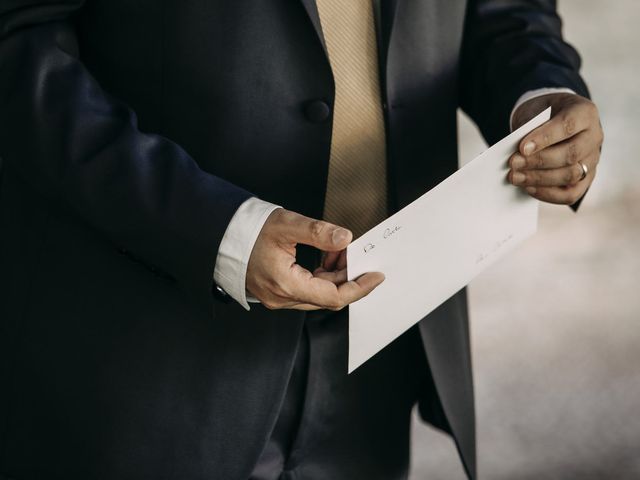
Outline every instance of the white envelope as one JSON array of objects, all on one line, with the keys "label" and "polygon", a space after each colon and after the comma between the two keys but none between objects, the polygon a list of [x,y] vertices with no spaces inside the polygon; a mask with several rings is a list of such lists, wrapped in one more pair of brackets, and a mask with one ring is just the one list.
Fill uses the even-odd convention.
[{"label": "white envelope", "polygon": [[508,159],[517,149],[521,138],[551,118],[548,109],[486,151],[419,198],[351,243],[347,250],[348,278],[351,280],[367,272],[378,271],[385,273],[386,280],[369,295],[349,306],[349,356],[348,369],[350,373],[465,286],[478,274],[535,232],[537,228],[538,202],[506,181]]}]

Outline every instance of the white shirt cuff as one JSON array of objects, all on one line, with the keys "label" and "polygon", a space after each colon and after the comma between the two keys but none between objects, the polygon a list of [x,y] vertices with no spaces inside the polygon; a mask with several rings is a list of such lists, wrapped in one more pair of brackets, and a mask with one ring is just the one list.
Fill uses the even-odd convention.
[{"label": "white shirt cuff", "polygon": [[521,105],[530,100],[538,97],[550,94],[559,93],[567,93],[576,94],[576,92],[568,88],[542,88],[540,89],[532,90],[525,93],[519,98],[511,112],[509,124],[512,131],[513,129],[513,118],[517,110]]},{"label": "white shirt cuff", "polygon": [[235,213],[228,225],[219,247],[214,270],[214,282],[230,296],[247,310],[250,310],[249,302],[258,302],[258,300],[247,295],[246,286],[246,279],[247,267],[254,244],[264,224],[271,213],[280,206],[252,197],[242,203]]}]

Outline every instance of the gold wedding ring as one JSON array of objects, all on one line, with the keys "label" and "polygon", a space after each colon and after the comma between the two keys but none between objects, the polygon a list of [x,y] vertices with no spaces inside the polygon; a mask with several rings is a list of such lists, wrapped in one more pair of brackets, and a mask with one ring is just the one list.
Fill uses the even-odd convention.
[{"label": "gold wedding ring", "polygon": [[588,168],[584,163],[580,162],[578,162],[582,169],[582,175],[579,181],[581,181],[585,179],[588,173]]}]

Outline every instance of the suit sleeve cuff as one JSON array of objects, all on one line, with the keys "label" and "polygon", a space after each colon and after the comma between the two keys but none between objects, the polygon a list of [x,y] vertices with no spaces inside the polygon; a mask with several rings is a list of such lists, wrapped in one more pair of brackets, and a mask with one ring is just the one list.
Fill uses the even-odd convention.
[{"label": "suit sleeve cuff", "polygon": [[249,302],[258,302],[256,298],[248,297],[246,289],[246,279],[247,267],[254,244],[264,224],[271,213],[280,206],[261,200],[255,197],[251,197],[240,205],[228,225],[219,247],[214,270],[214,281],[218,287],[222,288],[227,294],[247,310],[250,310]]},{"label": "suit sleeve cuff", "polygon": [[574,90],[567,88],[539,88],[541,89],[531,90],[526,92],[521,96],[520,96],[511,112],[510,118],[509,122],[510,128],[513,132],[513,120],[515,113],[521,105],[528,101],[538,97],[550,94],[559,93],[564,93],[577,94]]}]

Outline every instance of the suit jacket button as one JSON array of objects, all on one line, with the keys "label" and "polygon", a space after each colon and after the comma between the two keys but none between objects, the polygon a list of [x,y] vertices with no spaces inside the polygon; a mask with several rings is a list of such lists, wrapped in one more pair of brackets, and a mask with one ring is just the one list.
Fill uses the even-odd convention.
[{"label": "suit jacket button", "polygon": [[326,102],[320,100],[316,100],[308,103],[305,107],[305,115],[308,120],[314,123],[320,123],[326,121],[329,117],[331,112],[330,107]]}]

